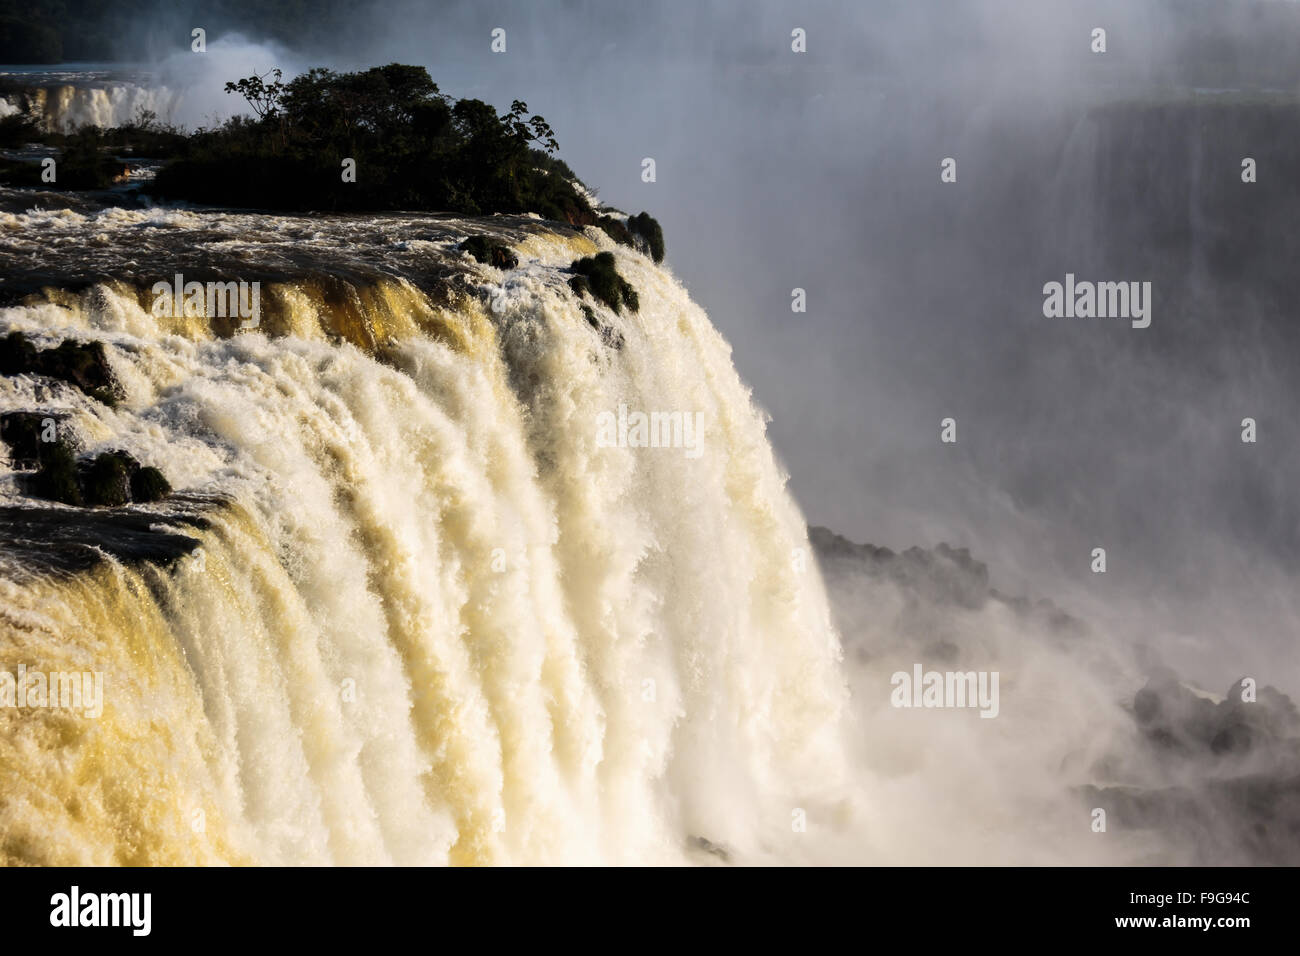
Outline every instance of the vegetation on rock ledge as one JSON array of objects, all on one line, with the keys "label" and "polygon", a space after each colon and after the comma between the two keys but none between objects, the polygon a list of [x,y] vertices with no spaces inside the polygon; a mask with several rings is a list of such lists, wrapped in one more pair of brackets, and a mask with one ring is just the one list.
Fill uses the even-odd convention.
[{"label": "vegetation on rock ledge", "polygon": [[[45,130],[40,117],[23,112],[0,118],[0,148],[16,149],[35,142],[58,150],[55,181],[44,182],[42,163],[18,156],[0,160],[0,184],[48,190],[105,189],[124,182],[137,157],[163,162],[154,179],[141,187],[150,197],[239,208],[284,211],[363,211],[416,210],[475,215],[532,213],[576,226],[598,226],[615,241],[663,261],[664,241],[661,226],[645,211],[624,220],[593,207],[589,191],[557,154],[558,144],[550,124],[517,99],[504,114],[479,99],[455,99],[441,92],[424,67],[394,63],[351,73],[315,68],[284,83],[279,69],[226,83],[226,93],[241,95],[255,116],[239,115],[213,128],[188,131],[160,122],[154,113],[142,109],[131,122],[109,129],[88,127],[67,134]],[[510,257],[495,252],[497,268]],[[487,261],[471,246],[463,247],[481,261]]]},{"label": "vegetation on rock ledge", "polygon": [[23,478],[24,491],[34,496],[76,506],[100,506],[117,507],[133,502],[141,503],[159,501],[171,492],[171,486],[159,469],[142,465],[125,451],[109,451],[78,461],[75,444],[63,422],[42,411],[16,411],[0,415],[0,437],[8,447],[11,465],[35,470]]},{"label": "vegetation on rock ledge", "polygon": [[576,178],[567,165],[553,155],[559,149],[552,128],[518,99],[504,115],[480,99],[455,99],[441,93],[423,66],[391,64],[348,74],[317,67],[284,83],[278,70],[226,84],[226,92],[242,95],[257,117],[235,117],[214,130],[200,130],[190,137],[183,155],[162,169],[150,191],[160,196],[215,204],[288,210],[438,210],[473,215],[535,212],[547,218],[581,225],[594,224],[598,216],[572,182]]},{"label": "vegetation on rock ledge", "polygon": [[584,257],[573,262],[569,268],[577,274],[569,280],[570,287],[579,297],[590,294],[620,315],[623,304],[635,313],[639,308],[639,298],[634,288],[616,272],[614,253],[606,251],[591,257]]}]

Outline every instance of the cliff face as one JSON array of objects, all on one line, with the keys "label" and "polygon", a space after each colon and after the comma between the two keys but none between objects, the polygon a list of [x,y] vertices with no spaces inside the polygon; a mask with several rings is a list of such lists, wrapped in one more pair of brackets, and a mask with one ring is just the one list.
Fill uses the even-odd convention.
[{"label": "cliff face", "polygon": [[954,549],[942,543],[932,550],[913,546],[900,553],[867,544],[858,545],[822,527],[812,527],[809,531],[810,542],[822,561],[868,576],[888,579],[915,593],[918,598],[935,604],[949,604],[972,609],[982,608],[990,597],[988,566],[972,558],[968,549]]},{"label": "cliff face", "polygon": [[[1125,838],[1123,849],[1084,842],[1070,850],[1078,858],[1149,864],[1284,865],[1300,859],[1300,716],[1292,700],[1274,687],[1235,682],[1222,694],[1195,688],[1171,670],[1115,644],[1099,627],[1065,613],[1049,601],[1009,597],[990,587],[988,569],[965,549],[913,547],[901,552],[851,541],[817,526],[808,536],[825,575],[835,622],[843,637],[850,684],[872,738],[863,746],[877,755],[891,750],[876,739],[886,726],[906,741],[915,724],[885,705],[892,672],[921,668],[966,672],[993,669],[1002,677],[1002,722],[1012,746],[996,764],[1003,775],[1028,762],[999,806],[1019,806],[1021,784],[1055,786],[1060,808],[1075,807],[1080,820],[1095,808],[1106,810],[1108,831]],[[977,774],[956,785],[949,776],[969,751],[987,754],[993,745],[966,721],[911,738],[944,772],[946,785],[976,787]],[[1034,859],[1034,849],[1012,843],[977,852],[979,862]],[[1042,810],[1025,808],[1025,827]],[[933,800],[923,788],[916,799]]]}]

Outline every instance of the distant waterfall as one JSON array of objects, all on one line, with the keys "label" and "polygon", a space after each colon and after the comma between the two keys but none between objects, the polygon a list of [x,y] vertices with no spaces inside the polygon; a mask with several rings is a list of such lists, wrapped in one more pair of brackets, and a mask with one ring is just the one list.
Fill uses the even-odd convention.
[{"label": "distant waterfall", "polygon": [[0,117],[26,111],[38,117],[46,129],[54,132],[67,133],[86,126],[108,128],[122,126],[135,121],[146,111],[152,113],[161,122],[172,122],[180,100],[179,94],[165,87],[136,85],[131,83],[108,83],[104,85],[73,85],[69,84],[40,86],[0,95]]}]

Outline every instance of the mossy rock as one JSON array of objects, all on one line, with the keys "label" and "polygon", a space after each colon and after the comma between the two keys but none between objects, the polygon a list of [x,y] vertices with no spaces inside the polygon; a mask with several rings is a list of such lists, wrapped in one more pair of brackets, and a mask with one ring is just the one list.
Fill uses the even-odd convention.
[{"label": "mossy rock", "polygon": [[130,485],[132,501],[145,503],[159,501],[171,492],[171,486],[160,470],[151,466],[143,466],[131,477]]},{"label": "mossy rock", "polygon": [[66,504],[79,506],[84,503],[80,485],[76,457],[71,445],[66,442],[59,442],[52,445],[43,455],[40,470],[26,482],[26,489],[31,495]]},{"label": "mossy rock", "polygon": [[109,452],[100,454],[80,468],[83,501],[86,505],[116,507],[127,504],[131,499],[132,476],[140,467],[133,457],[123,452]]},{"label": "mossy rock", "polygon": [[61,440],[60,417],[50,413],[38,411],[14,411],[0,415],[0,438],[9,448],[11,461],[42,463],[46,454]]},{"label": "mossy rock", "polygon": [[171,486],[159,469],[151,466],[143,466],[131,455],[123,451],[113,451],[99,454],[83,469],[82,496],[86,504],[116,507],[130,502],[145,503],[159,501],[171,492]]},{"label": "mossy rock", "polygon": [[616,261],[612,252],[604,251],[592,257],[585,257],[573,262],[570,267],[577,275],[570,279],[570,288],[580,297],[589,294],[609,307],[617,314],[621,314],[622,306],[626,306],[633,311],[639,310],[639,298],[631,285],[619,275],[616,269]]},{"label": "mossy rock", "polygon": [[78,475],[75,446],[56,415],[39,411],[17,411],[0,415],[0,435],[8,447],[11,464],[20,468],[36,467],[35,473],[21,477],[24,490],[31,495],[72,505],[80,505],[83,501]]},{"label": "mossy rock", "polygon": [[510,247],[500,240],[489,236],[472,236],[461,243],[459,248],[469,254],[477,261],[504,270],[516,268],[518,264],[518,258]]}]

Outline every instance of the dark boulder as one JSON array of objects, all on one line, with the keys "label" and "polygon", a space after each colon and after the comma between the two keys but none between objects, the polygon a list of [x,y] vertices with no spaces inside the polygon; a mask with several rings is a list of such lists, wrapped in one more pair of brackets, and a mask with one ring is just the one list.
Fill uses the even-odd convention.
[{"label": "dark boulder", "polygon": [[173,490],[162,472],[151,466],[143,466],[126,451],[109,451],[78,462],[75,438],[58,416],[44,412],[19,411],[0,414],[0,433],[9,449],[9,464],[17,470],[35,472],[22,478],[23,490],[32,496],[76,506],[99,506],[118,507],[131,502],[142,503],[159,501]]},{"label": "dark boulder", "polygon": [[143,466],[131,477],[130,486],[132,500],[136,502],[154,502],[160,500],[169,494],[172,490],[170,484],[160,470],[151,466]]},{"label": "dark boulder", "polygon": [[476,261],[504,270],[513,269],[518,266],[518,258],[509,246],[500,240],[489,236],[471,236],[461,243],[459,248],[473,257]]},{"label": "dark boulder", "polygon": [[119,507],[131,501],[131,477],[140,467],[133,457],[123,452],[105,452],[82,464],[78,467],[84,503],[91,506]]},{"label": "dark boulder", "polygon": [[32,374],[58,379],[76,386],[89,396],[109,405],[116,404],[119,387],[108,363],[102,342],[79,343],[68,339],[51,349],[40,349],[22,332],[12,332],[0,340],[0,375]]},{"label": "dark boulder", "polygon": [[57,442],[43,455],[39,471],[25,483],[26,490],[34,496],[77,506],[84,504],[79,478],[76,456],[70,444],[64,441]]},{"label": "dark boulder", "polygon": [[13,411],[0,414],[0,439],[8,446],[10,465],[17,470],[29,470],[39,467],[45,456],[59,440],[62,433],[62,415],[40,411]]},{"label": "dark boulder", "polygon": [[0,434],[8,448],[10,466],[20,472],[35,471],[23,479],[24,490],[31,495],[72,505],[82,505],[82,497],[77,473],[76,448],[70,433],[63,424],[61,416],[39,411],[14,411],[0,415]]}]

